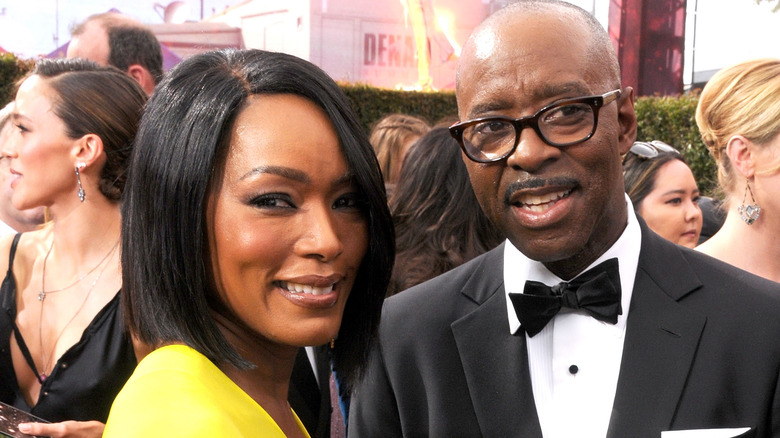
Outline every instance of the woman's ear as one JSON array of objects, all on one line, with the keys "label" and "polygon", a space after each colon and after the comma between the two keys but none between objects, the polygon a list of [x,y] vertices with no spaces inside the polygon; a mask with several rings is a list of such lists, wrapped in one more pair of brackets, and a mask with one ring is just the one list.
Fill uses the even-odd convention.
[{"label": "woman's ear", "polygon": [[755,159],[753,151],[754,146],[753,143],[742,135],[734,135],[729,140],[726,147],[726,153],[735,169],[745,178],[752,178],[755,172]]},{"label": "woman's ear", "polygon": [[74,156],[74,166],[78,163],[84,163],[87,168],[99,160],[103,157],[103,143],[100,137],[94,134],[87,134],[76,141],[76,146]]}]

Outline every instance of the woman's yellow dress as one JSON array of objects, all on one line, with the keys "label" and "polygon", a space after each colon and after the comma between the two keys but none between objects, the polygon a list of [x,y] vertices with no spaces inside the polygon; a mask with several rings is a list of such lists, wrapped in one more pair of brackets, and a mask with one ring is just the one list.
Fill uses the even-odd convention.
[{"label": "woman's yellow dress", "polygon": [[[108,438],[123,437],[254,437],[282,438],[286,436],[266,411],[201,353],[187,346],[179,345],[169,345],[155,350],[142,360],[113,403],[103,436]],[[306,437],[310,436],[296,415],[296,421]]]}]

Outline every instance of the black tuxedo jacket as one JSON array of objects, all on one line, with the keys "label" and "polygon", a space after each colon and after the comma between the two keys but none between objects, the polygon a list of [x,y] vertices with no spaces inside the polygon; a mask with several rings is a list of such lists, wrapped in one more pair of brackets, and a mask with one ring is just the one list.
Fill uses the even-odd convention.
[{"label": "black tuxedo jacket", "polygon": [[317,377],[315,378],[313,369],[307,355],[305,348],[300,348],[296,357],[291,377],[288,395],[288,401],[312,438],[328,438],[330,434],[331,405],[329,384],[330,370],[330,362],[327,344],[326,346],[315,347],[315,361],[317,365]]},{"label": "black tuxedo jacket", "polygon": [[[659,438],[663,430],[752,427],[748,436],[780,438],[780,284],[765,280],[658,237],[642,223],[642,245],[627,325],[627,331],[608,437]],[[528,367],[525,336],[512,336],[509,332],[503,280],[503,245],[452,271],[388,299],[383,310],[379,344],[373,351],[368,373],[354,395],[350,413],[349,437],[541,437]]]}]

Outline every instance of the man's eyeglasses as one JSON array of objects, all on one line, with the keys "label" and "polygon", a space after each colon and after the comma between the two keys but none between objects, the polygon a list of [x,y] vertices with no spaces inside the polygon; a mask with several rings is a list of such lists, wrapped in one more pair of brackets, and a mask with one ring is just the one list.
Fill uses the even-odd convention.
[{"label": "man's eyeglasses", "polygon": [[614,90],[602,95],[591,96],[562,100],[544,107],[531,116],[515,119],[507,117],[485,117],[457,123],[449,128],[451,134],[458,142],[469,159],[476,162],[485,163],[503,160],[512,154],[517,147],[522,130],[530,126],[544,142],[555,147],[565,147],[583,142],[591,138],[597,127],[599,109],[619,98],[621,90]]},{"label": "man's eyeglasses", "polygon": [[679,154],[679,151],[670,145],[658,140],[654,140],[649,142],[644,142],[638,141],[633,144],[630,149],[629,152],[639,157],[646,159],[651,159],[657,157],[661,152]]}]

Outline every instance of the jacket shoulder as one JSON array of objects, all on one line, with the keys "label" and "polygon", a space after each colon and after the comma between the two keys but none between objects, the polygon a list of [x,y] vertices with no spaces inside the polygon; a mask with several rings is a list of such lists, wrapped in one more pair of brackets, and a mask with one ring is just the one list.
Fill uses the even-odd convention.
[{"label": "jacket shoulder", "polygon": [[382,325],[399,323],[408,324],[414,321],[424,320],[430,322],[434,318],[452,321],[474,309],[495,293],[503,290],[503,277],[504,243],[492,250],[473,259],[468,262],[434,278],[403,291],[389,298],[385,302],[382,313]]},{"label": "jacket shoulder", "polygon": [[780,314],[780,284],[755,275],[697,251],[676,245],[655,235],[643,235],[643,246],[638,269],[644,270],[671,297],[683,304],[693,304],[701,310],[718,311],[722,309],[727,312],[736,313],[764,313],[768,311]]}]

